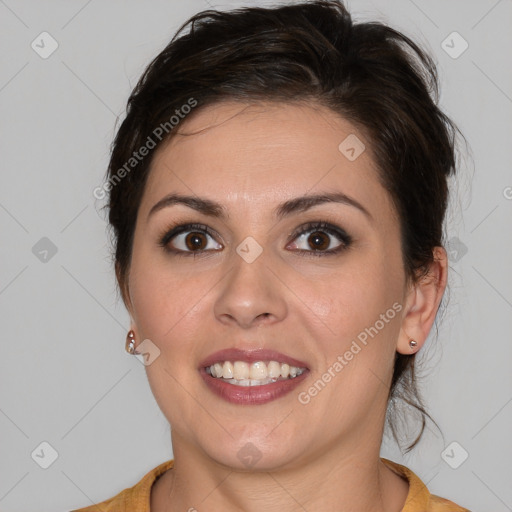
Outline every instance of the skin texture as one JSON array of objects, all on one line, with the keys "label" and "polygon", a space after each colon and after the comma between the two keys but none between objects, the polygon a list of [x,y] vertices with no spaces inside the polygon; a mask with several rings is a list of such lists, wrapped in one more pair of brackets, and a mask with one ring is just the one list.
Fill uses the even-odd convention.
[{"label": "skin texture", "polygon": [[[401,511],[409,486],[380,461],[379,455],[395,352],[410,353],[409,339],[416,339],[418,351],[428,335],[446,285],[446,252],[437,247],[430,275],[413,285],[407,281],[402,259],[399,222],[388,192],[379,183],[368,140],[349,123],[325,108],[311,104],[245,104],[226,102],[198,111],[177,128],[188,135],[177,135],[156,153],[137,217],[129,279],[121,285],[137,342],[148,339],[158,347],[161,355],[145,368],[154,397],[171,426],[175,468],[164,474],[153,487],[151,511],[197,510],[254,511],[330,510]],[[306,362],[311,373],[295,391],[264,405],[233,405],[217,397],[205,385],[198,372],[199,363],[216,350],[228,348],[271,348]],[[402,308],[307,405],[299,402],[298,395],[312,386],[350,347],[357,335],[377,322],[396,302]],[[207,224],[217,235],[202,234],[202,252],[182,257],[165,251],[158,241],[176,223]],[[346,231],[354,240],[339,253],[316,256],[312,228],[301,239],[293,236],[300,226],[317,221],[326,221]],[[329,202],[278,220],[272,214],[278,204],[298,196],[340,191],[364,205],[371,218],[353,206]],[[183,205],[172,205],[147,217],[154,204],[171,192],[211,199],[222,204],[228,213],[227,219],[212,218]],[[351,133],[364,142],[367,150],[351,162],[337,147]],[[253,263],[247,263],[235,250],[248,235],[254,238],[264,251]],[[250,441],[262,456],[249,470],[236,455]],[[166,244],[182,251],[195,249],[185,238],[193,229]],[[324,231],[320,236],[328,250],[344,244]]]}]

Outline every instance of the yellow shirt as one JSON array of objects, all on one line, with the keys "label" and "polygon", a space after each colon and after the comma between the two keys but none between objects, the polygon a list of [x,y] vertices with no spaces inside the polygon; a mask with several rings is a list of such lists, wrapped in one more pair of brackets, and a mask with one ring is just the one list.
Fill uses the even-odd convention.
[{"label": "yellow shirt", "polygon": [[[158,466],[149,472],[133,487],[125,489],[114,497],[96,505],[70,511],[73,512],[150,512],[150,498],[152,485],[162,473],[173,467],[174,460],[172,459]],[[402,512],[470,512],[468,509],[461,507],[450,501],[430,494],[427,488],[415,473],[406,467],[384,458],[380,459],[407,480],[409,484],[409,491]]]}]

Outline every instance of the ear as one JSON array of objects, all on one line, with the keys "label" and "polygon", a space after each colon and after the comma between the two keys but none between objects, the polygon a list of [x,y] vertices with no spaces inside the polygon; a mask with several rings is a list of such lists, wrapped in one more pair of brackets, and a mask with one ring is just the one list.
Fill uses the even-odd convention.
[{"label": "ear", "polygon": [[[433,261],[429,266],[428,273],[419,279],[416,283],[412,283],[407,294],[406,303],[402,324],[397,344],[397,352],[409,355],[419,350],[424,344],[434,322],[447,282],[447,276],[448,260],[446,250],[442,247],[435,247],[433,251]],[[417,347],[411,348],[409,344],[410,339],[417,341]]]},{"label": "ear", "polygon": [[128,281],[128,276],[123,276],[121,270],[119,262],[115,262],[115,273],[117,282],[121,295],[124,304],[131,316],[132,314],[132,305],[130,296],[129,292]]},{"label": "ear", "polygon": [[133,309],[130,293],[129,294],[128,278],[123,278],[121,271],[120,266],[118,262],[116,262],[115,267],[115,272],[117,281],[123,302],[130,316],[130,330],[134,330],[137,339],[137,328],[134,320]]}]

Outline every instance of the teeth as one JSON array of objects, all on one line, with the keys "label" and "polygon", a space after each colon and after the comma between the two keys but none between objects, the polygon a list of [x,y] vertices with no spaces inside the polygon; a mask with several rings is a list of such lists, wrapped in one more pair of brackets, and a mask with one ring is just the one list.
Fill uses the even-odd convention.
[{"label": "teeth", "polygon": [[212,375],[213,373],[215,377],[221,377],[223,368],[221,364],[217,363],[214,364],[213,369]]},{"label": "teeth", "polygon": [[226,380],[228,383],[244,387],[257,386],[266,384],[277,381],[275,380],[277,379],[268,378],[267,379],[261,380],[244,379],[240,380],[232,379]]},{"label": "teeth", "polygon": [[272,378],[276,378],[280,377],[281,373],[281,366],[278,362],[274,361],[270,361],[268,365],[267,366],[268,372],[268,376]]},{"label": "teeth", "polygon": [[267,366],[264,362],[255,362],[251,364],[250,369],[249,375],[252,380],[256,380],[260,381],[267,378],[268,375]]},{"label": "teeth", "polygon": [[233,378],[239,380],[244,379],[248,379],[250,371],[248,363],[241,361],[236,361],[234,364],[234,373]]},{"label": "teeth", "polygon": [[280,380],[290,379],[302,374],[306,368],[300,368],[275,361],[266,362],[262,361],[253,362],[252,364],[242,361],[237,361],[233,362],[227,361],[216,363],[206,368],[207,373],[216,378],[221,378],[231,384],[247,387],[266,384]]},{"label": "teeth", "polygon": [[228,379],[229,379],[233,378],[234,372],[233,364],[231,362],[227,361],[226,361],[223,366],[222,377]]}]

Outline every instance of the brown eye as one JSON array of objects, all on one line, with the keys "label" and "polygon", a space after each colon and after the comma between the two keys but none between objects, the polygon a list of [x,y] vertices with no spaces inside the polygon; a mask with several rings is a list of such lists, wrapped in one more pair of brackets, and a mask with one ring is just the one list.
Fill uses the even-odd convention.
[{"label": "brown eye", "polygon": [[191,251],[204,249],[207,242],[206,238],[203,233],[191,232],[185,238],[184,242],[186,247]]},{"label": "brown eye", "polygon": [[305,225],[299,232],[295,234],[291,244],[287,248],[295,249],[296,252],[318,256],[335,254],[340,252],[350,246],[353,238],[342,229],[325,222],[315,222]]},{"label": "brown eye", "polygon": [[320,231],[315,231],[309,235],[308,239],[308,243],[313,250],[325,250],[329,247],[330,243],[329,236],[324,233]]},{"label": "brown eye", "polygon": [[197,224],[186,224],[177,226],[164,234],[160,239],[159,245],[163,247],[168,252],[181,255],[193,255],[208,252],[212,252],[223,248],[223,244],[217,243],[214,236],[218,236],[206,226]]}]

